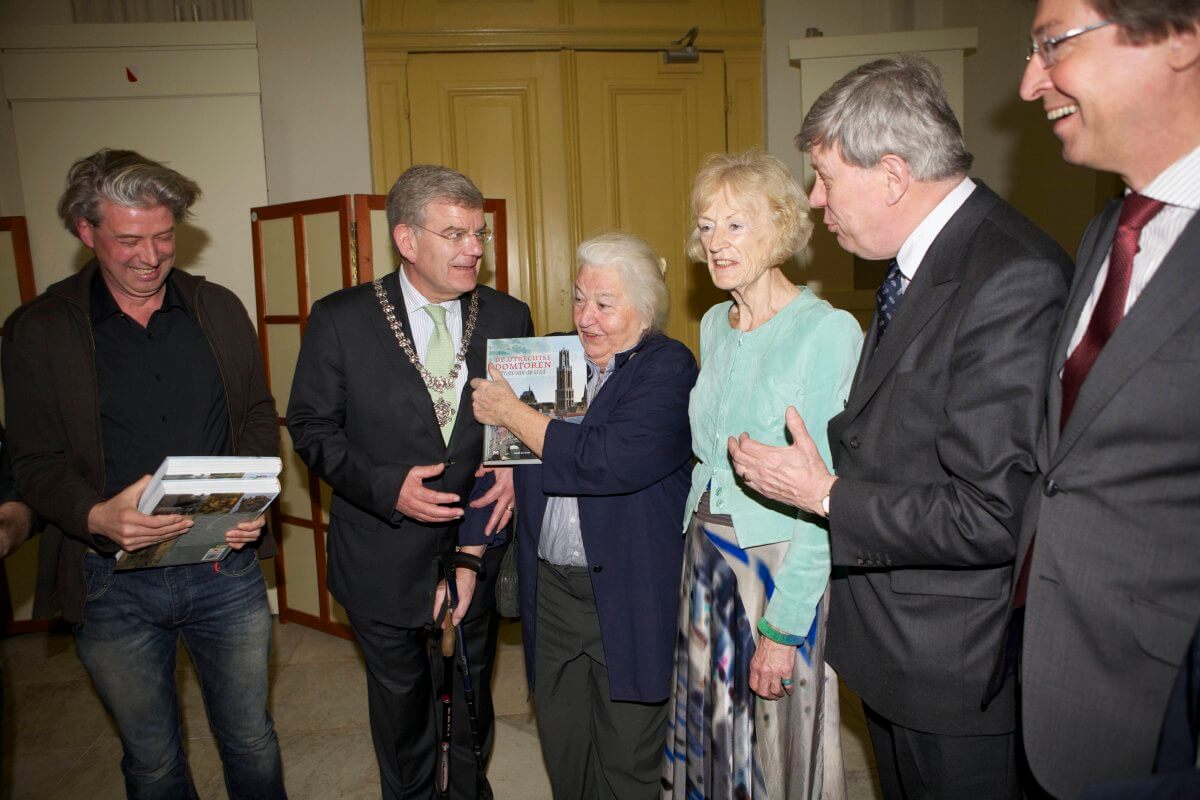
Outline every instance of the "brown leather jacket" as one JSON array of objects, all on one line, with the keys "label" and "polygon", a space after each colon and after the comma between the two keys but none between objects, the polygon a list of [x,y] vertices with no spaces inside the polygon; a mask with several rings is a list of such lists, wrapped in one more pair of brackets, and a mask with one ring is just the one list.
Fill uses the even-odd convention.
[{"label": "brown leather jacket", "polygon": [[[41,542],[35,616],[49,616],[60,610],[66,622],[81,623],[86,589],[82,560],[89,549],[105,555],[117,552],[114,542],[88,532],[88,511],[103,498],[104,466],[89,291],[99,265],[94,259],[76,274],[56,283],[12,314],[4,326],[2,362],[9,446],[21,496],[48,523]],[[170,276],[195,314],[218,362],[226,393],[233,455],[276,456],[279,451],[279,418],[267,386],[257,336],[242,304],[230,290],[177,269]],[[260,558],[275,554],[275,544],[266,533],[258,546]]]}]

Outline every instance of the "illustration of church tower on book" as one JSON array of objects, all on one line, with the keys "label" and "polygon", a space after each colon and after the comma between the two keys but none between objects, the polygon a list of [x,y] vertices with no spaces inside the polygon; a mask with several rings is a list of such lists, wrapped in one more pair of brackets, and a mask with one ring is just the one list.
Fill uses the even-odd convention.
[{"label": "illustration of church tower on book", "polygon": [[558,354],[558,365],[556,375],[556,384],[555,407],[556,416],[563,417],[575,407],[575,394],[573,388],[573,376],[570,358],[570,351],[564,347]]},{"label": "illustration of church tower on book", "polygon": [[[576,424],[582,423],[586,410],[587,361],[579,336],[569,334],[555,336],[490,339],[487,344],[487,362],[501,373],[523,403],[554,420]],[[484,431],[484,463],[490,465],[535,464],[540,460],[511,431],[502,426],[486,425]]]}]

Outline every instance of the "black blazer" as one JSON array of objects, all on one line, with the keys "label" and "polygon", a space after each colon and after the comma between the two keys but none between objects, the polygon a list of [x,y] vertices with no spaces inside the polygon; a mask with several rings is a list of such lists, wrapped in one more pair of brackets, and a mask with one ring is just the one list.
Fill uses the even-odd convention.
[{"label": "black blazer", "polygon": [[[452,552],[457,540],[458,524],[433,525],[406,518],[394,509],[399,490],[411,466],[447,463],[443,475],[426,483],[430,488],[457,493],[466,503],[482,453],[482,426],[473,420],[470,385],[465,386],[448,447],[437,426],[429,393],[413,365],[400,349],[369,283],[336,292],[315,303],[310,314],[293,382],[287,421],[296,452],[333,490],[328,551],[328,587],[335,598],[351,613],[404,628],[430,623],[438,560]],[[531,315],[525,303],[480,285],[478,318],[466,361],[469,378],[486,377],[486,340],[533,335]],[[406,334],[412,337],[397,274],[393,271],[382,282]],[[461,300],[465,319],[469,295]]]},{"label": "black blazer", "polygon": [[658,703],[669,695],[673,675],[683,553],[683,524],[693,462],[687,404],[699,370],[691,352],[682,343],[658,333],[648,335],[632,351],[616,355],[615,370],[589,407],[581,424],[553,421],[547,431],[541,465],[517,466],[520,591],[526,670],[531,692],[534,686],[537,551],[548,496],[577,496],[582,535],[609,676],[611,700]]},{"label": "black blazer", "polygon": [[1035,445],[1045,411],[1046,365],[1067,292],[1072,262],[1057,244],[979,181],[975,190],[945,226],[928,251],[878,349],[875,324],[871,325],[846,409],[829,422],[829,441],[838,478],[831,495],[832,584],[827,659],[867,704],[894,723],[928,732],[951,735],[984,735],[1014,730],[1012,687],[981,711],[991,667],[1007,625],[1010,581],[1022,506],[1037,476]]}]

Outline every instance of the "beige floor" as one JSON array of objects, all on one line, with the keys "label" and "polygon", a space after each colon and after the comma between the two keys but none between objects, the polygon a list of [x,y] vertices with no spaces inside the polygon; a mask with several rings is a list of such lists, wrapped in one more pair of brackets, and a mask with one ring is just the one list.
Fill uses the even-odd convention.
[{"label": "beige floor", "polygon": [[[76,656],[70,635],[61,634],[28,634],[0,642],[5,688],[3,767],[0,771],[0,797],[104,800],[124,797],[119,765],[121,750],[115,731]],[[379,797],[378,780],[367,724],[364,668],[352,643],[295,625],[274,625],[271,707],[280,739],[288,792],[295,800]],[[496,798],[530,800],[550,797],[534,720],[526,702],[518,624],[504,623],[494,688],[498,716],[495,752],[488,770]],[[185,719],[186,749],[201,798],[226,798],[219,761],[205,718],[195,675],[188,658],[181,655],[179,677]],[[843,742],[850,798],[865,800],[879,796],[858,700],[843,692]]]}]

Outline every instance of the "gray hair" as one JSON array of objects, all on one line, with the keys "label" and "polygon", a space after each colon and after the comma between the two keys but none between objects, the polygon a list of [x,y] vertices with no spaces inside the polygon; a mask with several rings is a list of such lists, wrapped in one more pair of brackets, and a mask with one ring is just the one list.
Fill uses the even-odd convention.
[{"label": "gray hair", "polygon": [[642,238],[627,233],[615,231],[593,236],[579,245],[576,252],[577,271],[586,266],[613,269],[620,275],[627,295],[648,330],[660,330],[665,323],[670,303],[669,291],[664,278],[665,263]]},{"label": "gray hair", "polygon": [[943,180],[967,173],[974,158],[965,148],[961,128],[950,106],[937,68],[926,58],[913,54],[903,54],[897,57],[880,59],[861,66],[841,78],[817,99],[804,119],[795,144],[806,152],[814,146],[829,148],[837,147],[843,160],[860,168],[874,168],[888,153],[904,158],[915,179],[923,181]]},{"label": "gray hair", "polygon": [[104,201],[126,207],[148,208],[162,205],[170,210],[177,224],[189,216],[191,207],[202,193],[197,183],[161,163],[149,159],[134,151],[104,148],[91,155],[76,161],[68,172],[66,189],[58,203],[58,213],[66,228],[77,237],[78,220],[85,220],[93,226],[101,225],[100,205]]},{"label": "gray hair", "polygon": [[394,231],[397,225],[422,226],[425,221],[425,210],[427,205],[434,202],[445,202],[467,209],[481,209],[484,205],[484,197],[476,185],[468,177],[457,171],[440,165],[420,164],[409,168],[399,176],[387,195],[386,212],[389,232]]}]

